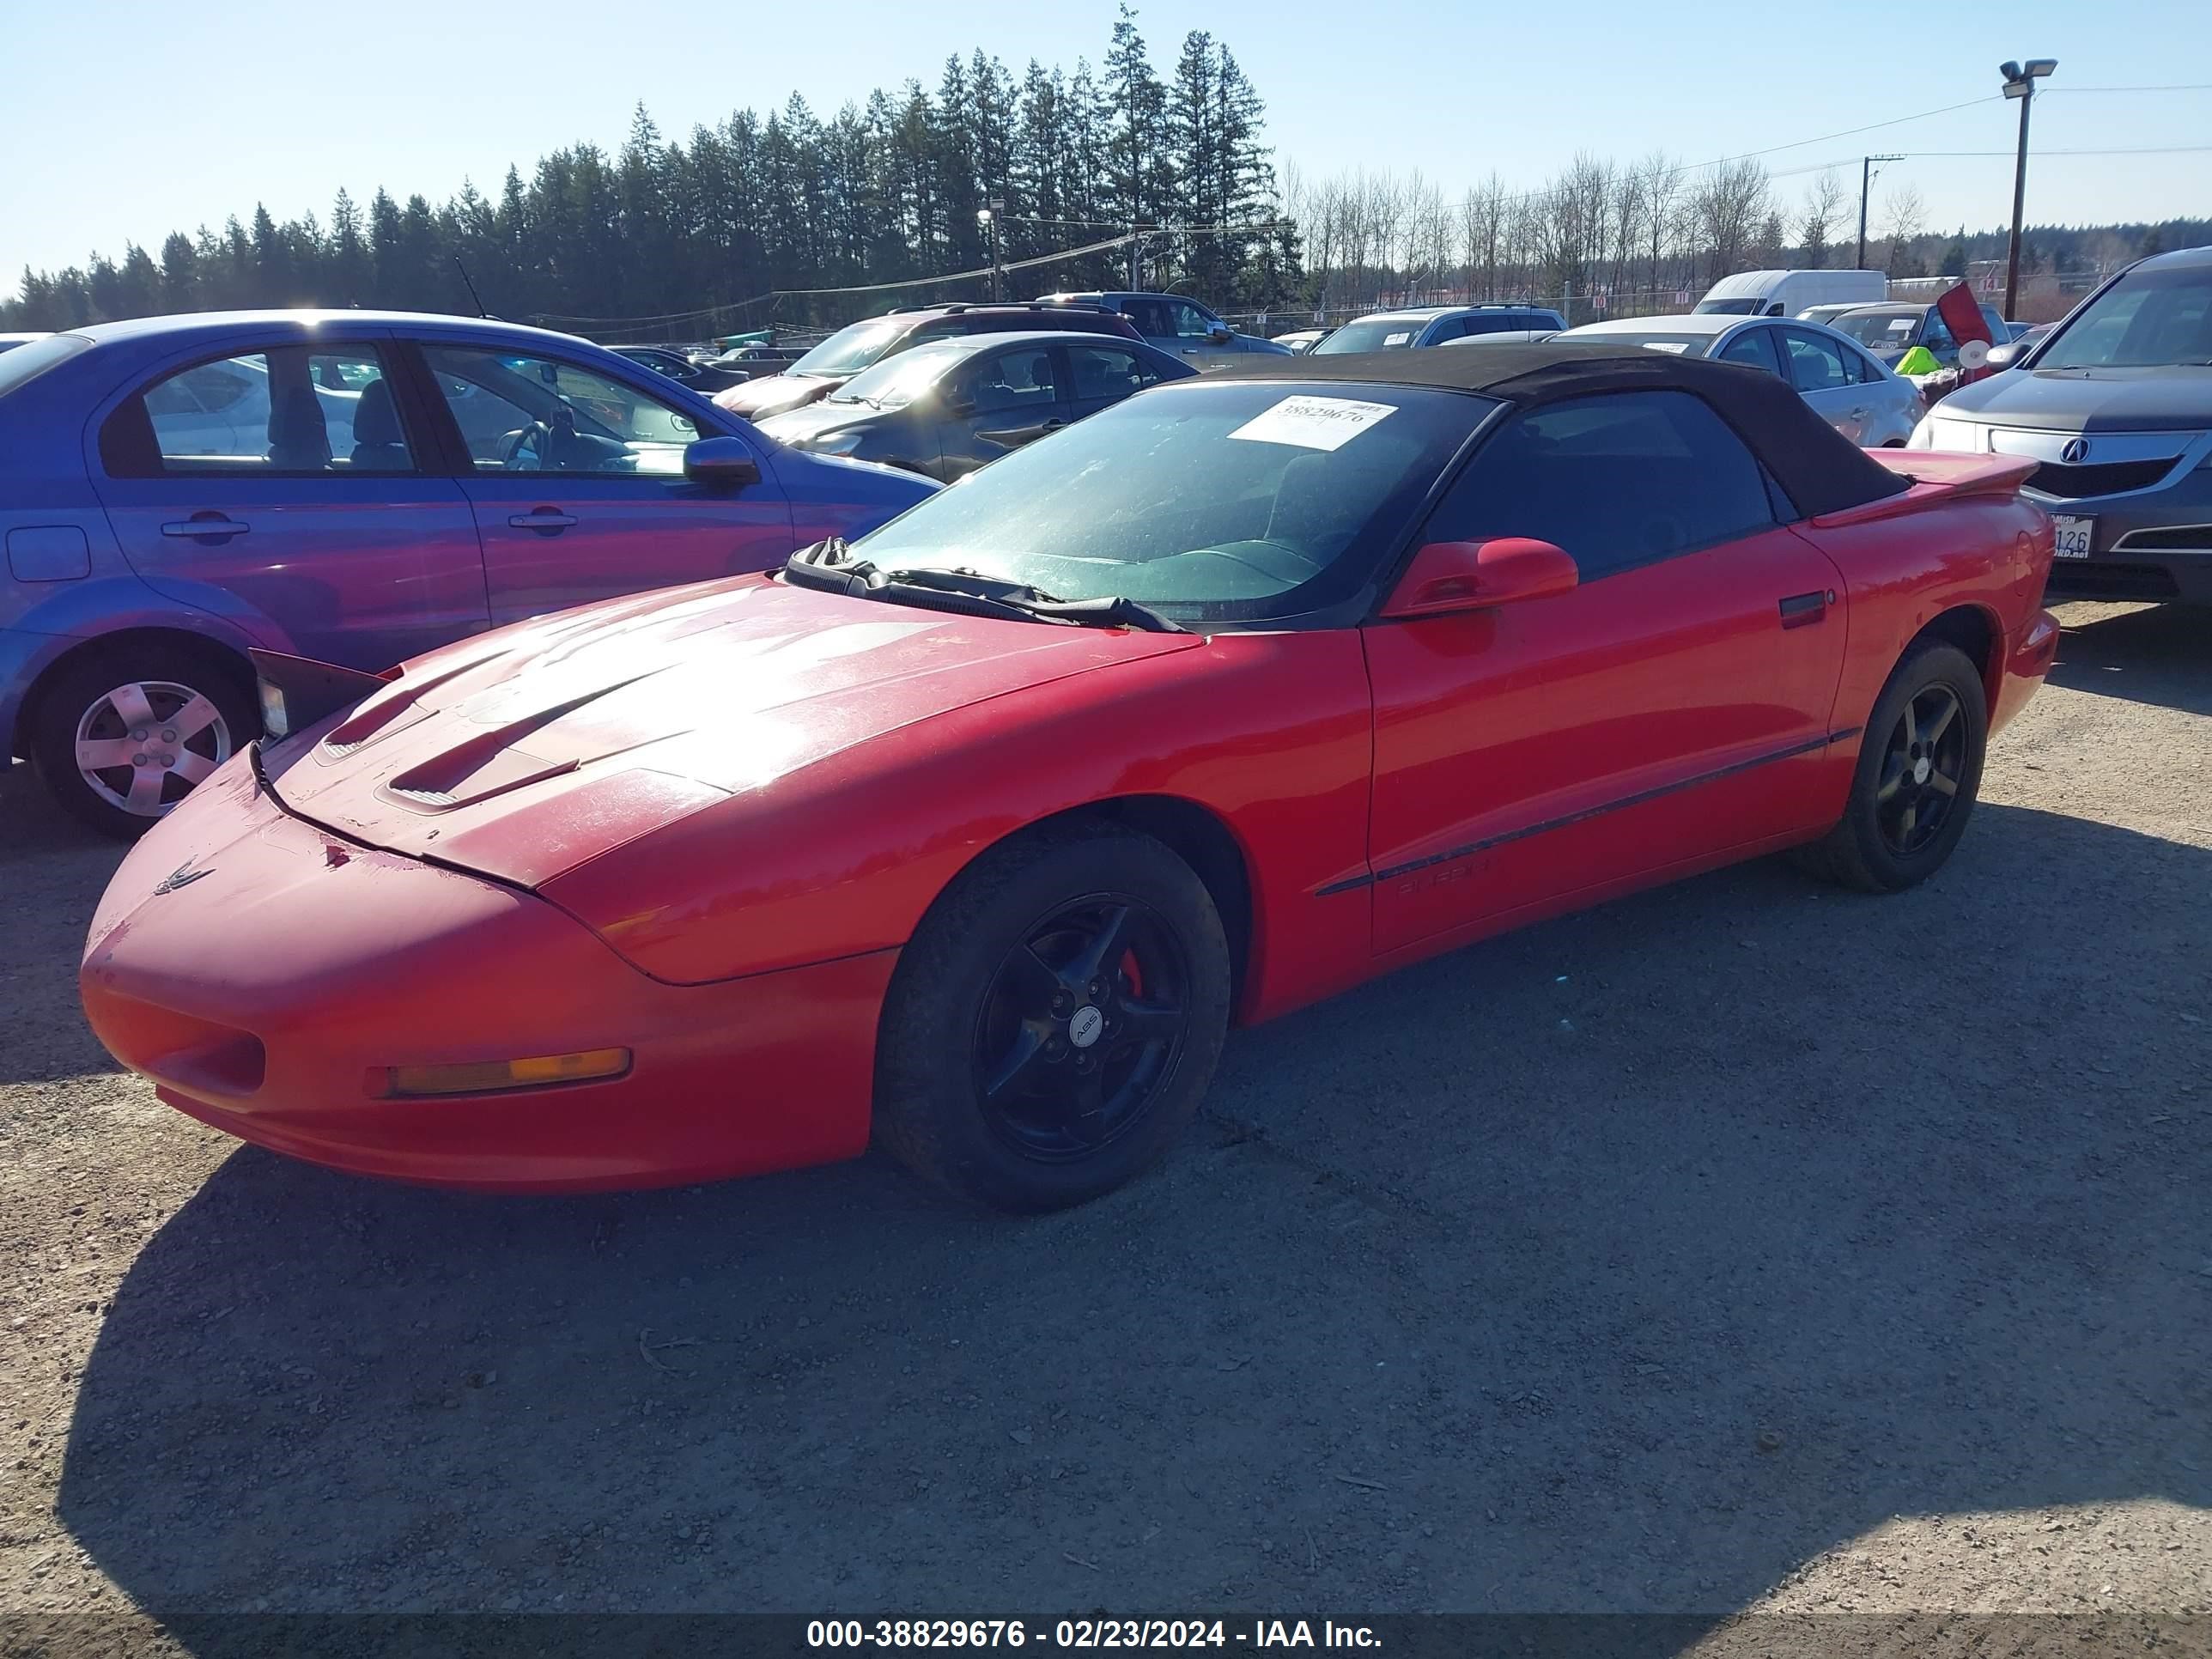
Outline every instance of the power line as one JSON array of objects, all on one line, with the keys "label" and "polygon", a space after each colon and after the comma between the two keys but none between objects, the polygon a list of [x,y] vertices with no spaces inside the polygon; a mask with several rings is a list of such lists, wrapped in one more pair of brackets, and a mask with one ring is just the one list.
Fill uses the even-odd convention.
[{"label": "power line", "polygon": [[2127,86],[2081,86],[2068,85],[2039,89],[2038,96],[2047,96],[2056,94],[2125,94],[2212,91],[2212,82]]},{"label": "power line", "polygon": [[[2031,153],[2038,160],[2051,157],[2184,154],[2212,151],[2212,144],[2118,148],[2037,149]],[[1990,157],[2013,158],[2017,152],[2008,149],[2002,150],[1908,152],[1911,159]]]}]

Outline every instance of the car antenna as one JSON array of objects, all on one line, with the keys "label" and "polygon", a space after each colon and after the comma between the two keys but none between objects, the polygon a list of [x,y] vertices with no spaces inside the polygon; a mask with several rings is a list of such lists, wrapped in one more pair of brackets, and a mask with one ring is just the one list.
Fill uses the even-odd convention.
[{"label": "car antenna", "polygon": [[480,319],[493,319],[492,315],[483,305],[459,255],[456,252],[452,256],[454,264],[469,294],[472,302],[476,305]]}]

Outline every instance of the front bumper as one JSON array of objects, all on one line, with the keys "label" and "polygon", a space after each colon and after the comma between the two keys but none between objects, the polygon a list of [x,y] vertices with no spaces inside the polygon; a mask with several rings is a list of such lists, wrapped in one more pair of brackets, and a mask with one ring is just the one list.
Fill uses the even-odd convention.
[{"label": "front bumper", "polygon": [[2175,601],[2212,605],[2212,466],[2200,465],[2157,488],[2071,499],[2028,489],[2022,495],[2051,514],[2094,519],[2095,526],[2089,558],[2056,560],[2046,588],[2047,602],[2077,599]]},{"label": "front bumper", "polygon": [[[857,1156],[867,1142],[875,1032],[896,951],[705,985],[673,987],[640,974],[567,913],[533,895],[441,866],[347,842],[283,812],[242,757],[222,769],[135,847],[96,912],[80,972],[81,992],[94,1031],[121,1063],[153,1079],[160,1098],[216,1127],[274,1151],[357,1173],[483,1189],[557,1191],[689,1183]],[[558,1054],[604,1047],[631,1048],[632,1069],[617,1079],[432,1100],[380,1098],[385,1068]]]}]

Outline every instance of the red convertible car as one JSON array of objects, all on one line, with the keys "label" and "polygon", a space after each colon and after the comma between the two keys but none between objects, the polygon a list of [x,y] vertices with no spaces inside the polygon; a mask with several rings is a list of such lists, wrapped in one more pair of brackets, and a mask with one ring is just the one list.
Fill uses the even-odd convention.
[{"label": "red convertible car", "polygon": [[1792,847],[1827,876],[1875,892],[1909,887],[1943,864],[1968,823],[1989,739],[2044,679],[2057,634],[2039,602],[2053,550],[2050,520],[2014,493],[2031,461],[1852,448],[1771,375],[1640,351],[1561,344],[1268,361],[1146,392],[980,471],[854,544],[811,547],[781,571],[608,602],[465,641],[374,678],[283,658],[263,662],[267,737],[226,764],[143,840],[119,869],[89,931],[81,988],[97,1035],[179,1109],[260,1146],[354,1171],[482,1188],[556,1189],[695,1182],[857,1155],[873,1139],[951,1189],[1010,1209],[1048,1209],[1104,1193],[1162,1154],[1194,1115],[1231,1023],[1252,1023],[1504,928],[1731,861]]}]

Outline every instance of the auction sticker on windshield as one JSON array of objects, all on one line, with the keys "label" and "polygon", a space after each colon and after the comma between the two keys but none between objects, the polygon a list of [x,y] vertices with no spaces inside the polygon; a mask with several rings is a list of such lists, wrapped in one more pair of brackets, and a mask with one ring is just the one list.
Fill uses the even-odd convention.
[{"label": "auction sticker on windshield", "polygon": [[1397,410],[1395,406],[1371,402],[1307,395],[1289,396],[1228,434],[1231,439],[1291,445],[1322,451],[1334,451]]}]

